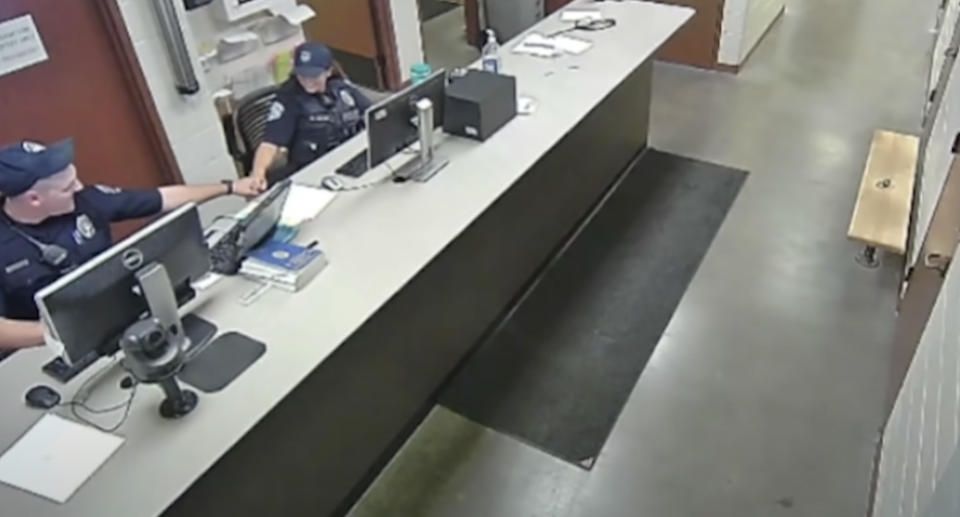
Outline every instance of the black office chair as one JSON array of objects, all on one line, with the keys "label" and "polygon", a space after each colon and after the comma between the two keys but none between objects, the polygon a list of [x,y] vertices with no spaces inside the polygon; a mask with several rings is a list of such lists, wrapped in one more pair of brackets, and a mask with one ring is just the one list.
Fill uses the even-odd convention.
[{"label": "black office chair", "polygon": [[254,158],[257,148],[264,139],[268,115],[270,107],[276,98],[278,88],[274,85],[253,92],[244,97],[238,104],[233,114],[232,120],[235,131],[239,139],[235,157],[244,167],[245,175],[249,175],[252,169]]}]

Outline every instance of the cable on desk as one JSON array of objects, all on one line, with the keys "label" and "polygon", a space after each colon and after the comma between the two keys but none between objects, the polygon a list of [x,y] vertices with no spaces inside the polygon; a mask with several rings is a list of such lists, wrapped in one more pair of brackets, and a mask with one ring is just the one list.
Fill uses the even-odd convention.
[{"label": "cable on desk", "polygon": [[579,20],[575,22],[573,26],[548,34],[547,37],[553,37],[576,31],[582,31],[593,32],[605,30],[615,27],[617,25],[617,21],[612,18],[602,18],[600,19]]},{"label": "cable on desk", "polygon": [[[92,383],[100,379],[103,374],[117,362],[114,361],[84,381],[77,391],[77,395],[72,400],[59,404],[58,407],[69,407],[73,416],[79,421],[104,432],[111,433],[123,426],[127,419],[139,384],[133,380],[127,400],[114,405],[102,408],[94,408],[87,405],[89,394],[87,390]],[[78,409],[97,415],[108,414],[123,409],[124,413],[119,421],[113,427],[106,427],[92,421],[81,415]],[[129,373],[129,369],[123,368]]]}]

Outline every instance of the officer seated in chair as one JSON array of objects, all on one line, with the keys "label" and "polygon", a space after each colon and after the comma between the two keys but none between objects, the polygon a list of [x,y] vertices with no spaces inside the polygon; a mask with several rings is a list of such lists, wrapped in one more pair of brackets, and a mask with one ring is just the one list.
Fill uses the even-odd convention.
[{"label": "officer seated in chair", "polygon": [[171,186],[142,190],[126,190],[100,185],[87,187],[80,182],[74,164],[74,145],[72,140],[66,140],[47,146],[37,142],[25,141],[0,148],[0,299],[0,361],[17,349],[43,345],[44,339],[34,296],[37,292],[111,246],[110,223],[152,216],[175,209],[189,202],[201,202],[224,195],[234,194],[249,197],[261,192],[254,179],[225,180],[219,184],[200,186]]},{"label": "officer seated in chair", "polygon": [[[294,73],[279,89],[276,100],[269,109],[264,140],[256,150],[251,175],[263,187],[284,179],[338,146],[364,129],[364,114],[371,104],[368,98],[344,79],[334,76],[334,62],[332,52],[325,45],[307,42],[301,45],[294,51]],[[270,169],[281,148],[287,148],[289,152],[287,165],[275,170]]]}]

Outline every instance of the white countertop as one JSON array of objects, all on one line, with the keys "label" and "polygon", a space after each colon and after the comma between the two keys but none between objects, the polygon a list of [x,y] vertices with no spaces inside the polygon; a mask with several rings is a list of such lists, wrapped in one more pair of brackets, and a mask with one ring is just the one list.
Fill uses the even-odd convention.
[{"label": "white countertop", "polygon": [[[518,117],[485,143],[456,138],[443,139],[437,152],[450,158],[452,163],[427,184],[388,184],[354,193],[342,193],[320,217],[301,228],[300,241],[318,240],[331,262],[327,269],[299,294],[273,290],[249,307],[242,307],[237,300],[255,285],[241,279],[229,278],[201,294],[189,309],[217,323],[221,332],[237,330],[267,343],[268,353],[223,392],[202,396],[197,410],[181,421],[163,421],[156,412],[163,395],[157,387],[141,386],[127,422],[119,431],[128,441],[65,505],[58,505],[6,486],[0,486],[4,516],[152,516],[160,514],[276,405],[513,184],[692,16],[692,9],[645,2],[591,4],[619,22],[608,31],[575,34],[596,44],[586,54],[549,60],[512,54],[508,43],[503,50],[503,72],[518,77],[518,94],[535,97],[540,107],[534,115]],[[0,448],[6,449],[43,414],[22,405],[23,392],[34,383],[49,383],[39,370],[51,353],[43,349],[22,352],[0,365],[0,412]],[[314,184],[364,147],[362,134],[302,171],[296,180]],[[92,405],[108,405],[125,397],[112,378],[96,390]],[[555,14],[530,30],[549,32],[565,27]],[[370,182],[389,173],[383,166],[357,181]],[[61,391],[67,399],[82,381],[75,380]],[[393,163],[406,161],[412,156],[400,155]]]}]

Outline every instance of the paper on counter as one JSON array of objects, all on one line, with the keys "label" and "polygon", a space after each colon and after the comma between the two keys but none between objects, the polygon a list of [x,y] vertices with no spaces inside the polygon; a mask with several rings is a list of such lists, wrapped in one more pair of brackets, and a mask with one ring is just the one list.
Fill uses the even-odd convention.
[{"label": "paper on counter", "polygon": [[318,216],[336,197],[336,193],[325,189],[297,184],[292,185],[281,216],[281,225],[296,227],[302,223]]},{"label": "paper on counter", "polygon": [[46,414],[24,435],[0,457],[0,482],[16,487],[63,504],[111,457],[124,441],[122,437],[106,433],[84,425],[73,422],[52,414]]},{"label": "paper on counter", "polygon": [[553,43],[557,49],[576,55],[582,54],[592,47],[593,43],[589,41],[573,37],[563,35],[559,35],[552,38]]},{"label": "paper on counter", "polygon": [[561,21],[568,22],[576,22],[582,20],[586,20],[590,21],[603,19],[603,15],[599,10],[593,9],[568,9],[561,12]]},{"label": "paper on counter", "polygon": [[557,48],[553,39],[542,35],[538,33],[531,33],[513,48],[514,53],[526,54],[538,57],[556,57],[562,52]]}]

